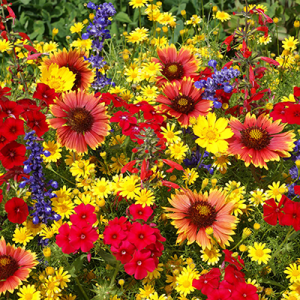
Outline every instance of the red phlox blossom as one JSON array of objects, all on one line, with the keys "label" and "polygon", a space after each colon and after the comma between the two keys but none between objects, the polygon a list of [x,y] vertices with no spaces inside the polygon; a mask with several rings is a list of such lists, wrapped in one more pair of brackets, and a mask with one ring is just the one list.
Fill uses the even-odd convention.
[{"label": "red phlox blossom", "polygon": [[259,298],[258,294],[257,293],[257,289],[254,285],[250,284],[247,284],[242,282],[238,282],[235,286],[233,291],[231,297],[232,300],[245,300],[243,299],[252,300],[258,300]]},{"label": "red phlox blossom", "polygon": [[300,94],[300,87],[294,87],[294,96],[299,102]]},{"label": "red phlox blossom", "polygon": [[27,122],[27,126],[31,128],[33,130],[35,130],[36,134],[40,137],[49,130],[49,127],[46,121],[46,117],[42,112],[38,111],[31,111],[24,114],[24,117]]},{"label": "red phlox blossom", "polygon": [[245,275],[242,271],[238,270],[235,266],[231,265],[230,265],[225,268],[225,275],[224,279],[231,284],[235,285],[238,282],[244,282],[245,280]]},{"label": "red phlox blossom", "polygon": [[118,112],[114,113],[110,120],[110,122],[114,123],[115,122],[119,123],[120,127],[124,130],[128,129],[131,126],[129,125],[135,124],[137,123],[137,119],[134,117],[132,117],[132,114],[127,112],[121,111],[116,111]]},{"label": "red phlox blossom", "polygon": [[158,123],[163,123],[164,119],[164,117],[156,112],[156,111],[153,106],[149,105],[143,108],[143,113],[144,119],[149,120],[153,120]]},{"label": "red phlox blossom", "polygon": [[96,229],[89,225],[86,227],[81,228],[74,225],[72,225],[70,231],[70,236],[69,234],[70,242],[75,248],[76,249],[81,249],[82,252],[89,252],[94,246],[94,242],[99,238],[99,234],[97,233]]},{"label": "red phlox blossom", "polygon": [[103,233],[104,239],[104,244],[108,244],[118,248],[122,241],[126,239],[127,238],[127,234],[123,231],[120,225],[109,225],[108,227],[107,225]]},{"label": "red phlox blossom", "polygon": [[21,135],[25,134],[24,129],[24,121],[23,121],[19,119],[11,118],[7,118],[2,125],[4,130],[2,132],[3,135],[7,140],[12,141],[17,139],[19,135]]},{"label": "red phlox blossom", "polygon": [[223,300],[230,299],[231,295],[231,293],[226,289],[214,289],[208,296],[207,300]]},{"label": "red phlox blossom", "polygon": [[113,246],[111,248],[112,253],[113,253],[117,260],[121,261],[122,264],[126,264],[127,263],[132,259],[132,255],[133,255],[136,249],[136,247],[126,240],[122,241],[122,242],[118,248]]},{"label": "red phlox blossom", "polygon": [[23,199],[15,197],[13,197],[13,198],[7,201],[5,205],[5,210],[7,213],[8,220],[13,223],[22,224],[25,220],[26,222],[27,217],[29,214],[28,206],[27,205],[24,201]]},{"label": "red phlox blossom", "polygon": [[23,112],[23,108],[15,102],[13,101],[0,101],[0,119],[7,117],[13,117],[18,118],[21,113]]},{"label": "red phlox blossom", "polygon": [[284,214],[282,217],[282,225],[291,226],[296,230],[294,231],[299,231],[300,229],[300,204],[299,202],[287,201],[284,205],[283,210]]},{"label": "red phlox blossom", "polygon": [[4,127],[2,126],[3,124],[1,121],[0,128],[0,149],[2,149],[5,145],[9,143],[10,141],[11,140],[7,139],[6,135],[4,135],[5,130],[6,131]]},{"label": "red phlox blossom", "polygon": [[8,98],[4,96],[10,96],[11,94],[11,89],[7,87],[2,88],[0,85],[0,109],[2,109],[1,106],[1,102],[4,101],[8,101]]},{"label": "red phlox blossom", "polygon": [[3,191],[4,190],[0,189],[0,204],[2,202],[3,198]]},{"label": "red phlox blossom", "polygon": [[144,109],[150,105],[151,106],[148,102],[144,101],[140,101],[142,102],[139,102],[135,104],[129,104],[128,107],[128,111],[132,114],[138,113],[139,112],[144,110],[142,109]]},{"label": "red phlox blossom", "polygon": [[223,280],[220,282],[219,289],[222,290],[226,290],[231,294],[234,288],[234,285],[225,280]]},{"label": "red phlox blossom", "polygon": [[226,249],[223,250],[223,251],[225,255],[224,261],[229,263],[229,264],[233,265],[239,270],[241,270],[245,264],[244,263],[243,258],[242,260],[240,256],[238,256],[238,259],[235,258],[231,255],[234,254],[230,251]]},{"label": "red phlox blossom", "polygon": [[75,225],[79,227],[83,227],[85,226],[92,225],[97,221],[97,217],[95,213],[94,214],[95,208],[95,207],[89,204],[85,205],[86,204],[82,203],[81,204],[77,206],[74,210],[75,210],[76,214],[72,214],[70,217],[70,221]]},{"label": "red phlox blossom", "polygon": [[280,102],[276,104],[275,104],[272,111],[270,112],[270,116],[272,117],[274,121],[281,119],[282,123],[287,123],[287,116],[286,111],[289,106],[294,105],[290,102]]},{"label": "red phlox blossom", "polygon": [[129,223],[127,218],[123,216],[119,218],[117,218],[117,217],[112,220],[109,221],[109,225],[117,225],[121,226],[122,230],[125,231],[130,229],[131,227],[131,223]]},{"label": "red phlox blossom", "polygon": [[299,185],[295,185],[294,188],[294,193],[298,195],[300,195],[300,186]]},{"label": "red phlox blossom", "polygon": [[125,107],[123,108],[128,109],[129,105],[128,103],[121,98],[116,95],[112,95],[115,97],[112,98],[113,106],[116,107]]},{"label": "red phlox blossom", "polygon": [[143,249],[150,244],[155,243],[156,239],[156,237],[154,234],[154,229],[150,227],[150,226],[146,224],[142,225],[140,223],[136,222],[134,223],[133,223],[128,236],[128,241],[135,245],[138,250],[142,250]]},{"label": "red phlox blossom", "polygon": [[25,146],[14,141],[12,141],[4,146],[0,151],[0,161],[1,161],[4,168],[9,169],[10,169],[16,166],[21,166],[25,160],[26,159],[25,155],[26,151],[26,147]]},{"label": "red phlox blossom", "polygon": [[23,108],[23,113],[22,111],[21,116],[26,113],[33,110],[37,110],[35,111],[41,110],[41,107],[36,106],[36,102],[30,99],[20,99],[22,100],[18,100],[17,103],[19,105]]},{"label": "red phlox blossom", "polygon": [[201,275],[199,279],[194,279],[192,285],[192,286],[201,291],[201,293],[207,296],[209,294],[215,289],[219,288],[219,284],[221,273],[219,268],[212,268],[208,273]]},{"label": "red phlox blossom", "polygon": [[284,217],[283,208],[283,207],[287,201],[289,201],[291,200],[284,195],[282,195],[282,197],[278,205],[276,203],[274,199],[273,198],[266,201],[263,207],[264,220],[269,224],[274,226],[277,224],[277,220],[279,220],[279,224],[282,225],[283,225],[282,220],[283,215]]},{"label": "red phlox blossom", "polygon": [[54,99],[58,98],[59,94],[55,93],[55,90],[50,88],[49,86],[43,83],[38,83],[37,86],[36,90],[33,95],[33,98],[41,100],[48,106],[51,104],[54,104]]},{"label": "red phlox blossom", "polygon": [[77,249],[69,242],[71,241],[69,236],[70,234],[70,229],[69,224],[65,223],[60,227],[58,231],[59,233],[60,234],[56,235],[56,244],[61,248],[63,253],[68,254],[75,252]]},{"label": "red phlox blossom", "polygon": [[156,265],[154,259],[150,257],[151,253],[152,252],[145,250],[141,250],[143,251],[135,251],[134,255],[131,261],[128,263],[124,265],[125,272],[130,275],[134,275],[135,279],[139,280],[145,278],[147,275],[147,271],[149,272],[153,272],[156,267]]},{"label": "red phlox blossom", "polygon": [[140,144],[144,143],[142,139],[138,139],[137,135],[140,134],[141,128],[140,129],[139,124],[129,124],[130,126],[126,129],[122,128],[122,134],[127,135],[125,136],[130,136],[131,140],[135,142],[137,141]]},{"label": "red phlox blossom", "polygon": [[134,221],[138,219],[143,219],[146,223],[147,221],[154,211],[150,208],[152,207],[147,206],[144,207],[140,204],[133,204],[129,207],[129,211],[132,216]]},{"label": "red phlox blossom", "polygon": [[289,124],[295,124],[300,125],[300,104],[292,104],[287,107],[285,111],[286,118],[286,122]]}]

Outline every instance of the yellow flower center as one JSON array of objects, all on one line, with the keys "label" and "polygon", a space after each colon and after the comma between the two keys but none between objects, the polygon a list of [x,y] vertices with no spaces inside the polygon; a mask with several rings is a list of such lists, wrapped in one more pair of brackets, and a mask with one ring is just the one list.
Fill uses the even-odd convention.
[{"label": "yellow flower center", "polygon": [[252,129],[249,134],[251,138],[252,138],[257,140],[262,138],[263,136],[263,134],[260,130],[256,129]]},{"label": "yellow flower center", "polygon": [[129,184],[126,188],[127,191],[129,192],[133,192],[135,189],[135,185],[133,184]]},{"label": "yellow flower center", "polygon": [[101,192],[102,193],[106,191],[106,186],[99,186],[98,188],[99,192]]},{"label": "yellow flower center", "polygon": [[168,71],[171,73],[176,73],[178,70],[178,66],[175,64],[171,64],[173,65],[168,66]]},{"label": "yellow flower center", "polygon": [[219,12],[218,17],[220,18],[224,18],[225,16],[224,12]]},{"label": "yellow flower center", "polygon": [[173,132],[168,132],[166,136],[167,136],[167,138],[171,139],[175,137],[173,136],[175,136]]},{"label": "yellow flower center", "polygon": [[208,132],[207,130],[206,137],[210,140],[212,140],[216,138],[216,133],[214,131],[210,130]]},{"label": "yellow flower center", "polygon": [[58,81],[54,81],[51,83],[51,87],[56,90],[60,88],[60,83]]},{"label": "yellow flower center", "polygon": [[48,290],[54,290],[56,286],[55,285],[54,283],[49,283],[48,286]]},{"label": "yellow flower center", "polygon": [[199,204],[199,205],[196,206],[196,208],[200,215],[206,216],[209,215],[209,214],[211,211],[209,207],[207,206],[203,206]]},{"label": "yellow flower center", "polygon": [[33,294],[32,293],[28,293],[24,295],[24,299],[27,300],[32,300],[33,298]]},{"label": "yellow flower center", "polygon": [[291,276],[296,277],[298,277],[300,275],[300,271],[298,270],[294,270],[291,272]]},{"label": "yellow flower center", "polygon": [[10,258],[6,257],[2,258],[0,258],[0,265],[4,267],[10,263],[11,262]]},{"label": "yellow flower center", "polygon": [[185,98],[180,98],[177,103],[178,103],[178,105],[182,106],[186,106],[188,104],[188,100]]},{"label": "yellow flower center", "polygon": [[294,48],[294,42],[293,41],[289,41],[288,43],[287,41],[287,46],[292,48],[293,46]]},{"label": "yellow flower center", "polygon": [[274,188],[272,193],[273,193],[274,196],[276,196],[280,194],[279,189],[278,188]]},{"label": "yellow flower center", "polygon": [[84,163],[80,162],[79,164],[78,162],[78,166],[80,169],[84,168]]},{"label": "yellow flower center", "polygon": [[262,249],[258,249],[255,251],[255,255],[258,257],[263,257],[264,255],[264,251]]},{"label": "yellow flower center", "polygon": [[185,288],[189,288],[191,285],[190,281],[186,280],[182,283],[182,286]]}]

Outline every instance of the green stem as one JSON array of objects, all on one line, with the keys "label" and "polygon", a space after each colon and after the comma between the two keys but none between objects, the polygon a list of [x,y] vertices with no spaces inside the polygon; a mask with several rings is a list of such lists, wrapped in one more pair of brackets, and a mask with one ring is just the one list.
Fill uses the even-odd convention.
[{"label": "green stem", "polygon": [[52,169],[52,168],[51,164],[50,167],[47,168],[57,175],[63,179],[74,185],[77,185],[75,183],[70,181],[66,178],[61,175]]},{"label": "green stem", "polygon": [[197,171],[199,167],[203,160],[203,156],[204,156],[205,149],[203,147],[203,150],[201,154],[201,157],[198,164],[196,168]]},{"label": "green stem", "polygon": [[88,296],[86,294],[81,284],[80,285],[80,280],[79,282],[78,277],[75,277],[75,280],[82,294],[86,300],[90,300]]},{"label": "green stem", "polygon": [[243,238],[231,249],[229,250],[232,251],[238,247],[244,240]]},{"label": "green stem", "polygon": [[134,46],[131,57],[130,64],[133,62],[134,55],[136,50],[137,45],[135,42]]},{"label": "green stem", "polygon": [[280,245],[278,248],[278,250],[272,255],[271,260],[273,260],[278,254],[282,249],[283,246],[287,241],[293,232],[294,231],[293,227],[291,227],[284,240]]},{"label": "green stem", "polygon": [[111,279],[110,286],[110,287],[112,286],[119,271],[120,266],[121,264],[119,260],[116,265],[116,267],[113,275]]},{"label": "green stem", "polygon": [[139,6],[139,26],[141,29],[141,9]]}]

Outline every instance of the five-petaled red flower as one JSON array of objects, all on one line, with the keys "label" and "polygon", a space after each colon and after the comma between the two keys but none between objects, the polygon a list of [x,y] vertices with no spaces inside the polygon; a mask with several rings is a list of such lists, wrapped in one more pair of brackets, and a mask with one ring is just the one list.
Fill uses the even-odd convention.
[{"label": "five-petaled red flower", "polygon": [[27,217],[29,213],[27,204],[25,203],[23,199],[15,197],[13,197],[13,198],[7,201],[5,205],[5,211],[7,212],[8,216],[7,216],[9,221],[13,223],[17,223],[20,224],[26,221]]}]

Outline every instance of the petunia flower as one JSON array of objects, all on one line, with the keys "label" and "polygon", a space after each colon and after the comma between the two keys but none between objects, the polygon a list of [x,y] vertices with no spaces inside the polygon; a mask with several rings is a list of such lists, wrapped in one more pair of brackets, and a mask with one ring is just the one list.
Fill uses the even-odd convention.
[{"label": "petunia flower", "polygon": [[282,225],[284,225],[282,221],[282,219],[284,215],[282,206],[290,199],[285,196],[286,195],[282,195],[281,199],[278,205],[276,203],[274,199],[273,198],[266,201],[263,207],[264,220],[269,224],[274,226],[277,224],[277,220],[279,220],[279,224]]},{"label": "petunia flower", "polygon": [[156,239],[156,237],[154,234],[154,229],[150,227],[150,226],[146,224],[142,225],[137,222],[132,225],[132,226],[128,236],[128,240],[137,247],[138,251],[143,249],[150,244],[155,243]]},{"label": "petunia flower", "polygon": [[7,201],[5,205],[5,211],[7,212],[8,216],[7,216],[9,221],[13,223],[21,224],[26,221],[27,217],[29,214],[28,207],[26,203],[25,203],[23,199],[15,197],[13,197],[13,198]]},{"label": "petunia flower", "polygon": [[134,221],[138,219],[144,220],[146,223],[147,221],[151,215],[152,215],[153,211],[149,206],[142,207],[142,205],[140,204],[133,204],[129,207],[129,211],[132,216]]},{"label": "petunia flower", "polygon": [[209,295],[213,290],[218,288],[221,274],[220,269],[216,268],[212,268],[208,273],[201,275],[199,279],[194,279],[192,284],[196,289],[200,290],[202,294],[207,295]]},{"label": "petunia flower", "polygon": [[11,169],[16,166],[21,166],[26,159],[25,155],[26,151],[26,147],[24,145],[20,144],[15,141],[12,141],[4,146],[0,151],[0,160],[4,168],[9,169]]},{"label": "petunia flower", "polygon": [[75,225],[79,227],[84,227],[88,225],[92,225],[97,221],[97,217],[95,213],[94,214],[95,208],[95,207],[89,204],[85,205],[86,204],[82,203],[74,209],[76,213],[70,216],[70,221]]}]

